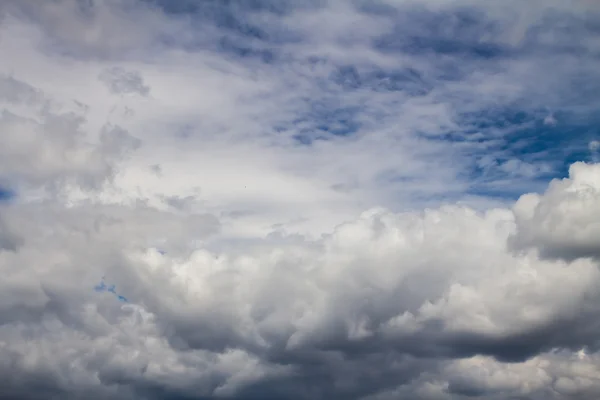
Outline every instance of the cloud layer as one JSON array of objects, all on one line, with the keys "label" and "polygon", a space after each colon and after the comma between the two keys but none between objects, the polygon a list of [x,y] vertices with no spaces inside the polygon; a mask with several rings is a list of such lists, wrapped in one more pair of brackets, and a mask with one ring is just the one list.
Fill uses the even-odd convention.
[{"label": "cloud layer", "polygon": [[[78,398],[91,391],[97,398],[323,398],[333,396],[364,398],[457,398],[461,396],[545,398],[592,398],[598,393],[597,356],[600,313],[600,272],[595,251],[600,245],[597,232],[600,166],[576,163],[569,179],[554,181],[543,195],[524,194],[512,209],[493,209],[481,214],[469,208],[453,206],[399,214],[373,208],[314,242],[300,237],[269,237],[243,251],[178,251],[189,238],[214,233],[214,221],[207,217],[179,219],[175,213],[137,207],[82,204],[67,209],[44,204],[16,204],[3,211],[1,344],[3,375],[12,377],[2,392],[5,397],[47,398],[49,392]],[[92,291],[102,271],[122,302],[104,291]],[[149,241],[161,235],[173,243],[174,253],[149,247]],[[517,252],[509,243],[522,243]],[[576,227],[578,236],[568,235]]]},{"label": "cloud layer", "polygon": [[364,399],[596,399],[600,394],[600,168],[597,162],[600,10],[593,2],[508,2],[497,5],[473,1],[154,1],[129,0],[44,2],[8,0],[0,3],[0,53],[8,56],[0,68],[0,269],[0,398],[15,399]]}]

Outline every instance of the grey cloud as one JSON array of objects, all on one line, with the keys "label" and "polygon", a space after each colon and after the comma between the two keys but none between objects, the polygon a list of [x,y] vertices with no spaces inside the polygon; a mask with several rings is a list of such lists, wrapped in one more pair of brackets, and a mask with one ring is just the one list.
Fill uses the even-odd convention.
[{"label": "grey cloud", "polygon": [[[82,1],[78,0],[58,0],[41,3],[34,0],[5,0],[0,6],[0,14],[6,19],[17,20],[33,28],[33,35],[38,28],[42,33],[40,44],[43,49],[66,57],[96,59],[117,59],[130,58],[133,54],[154,44],[160,44],[161,35],[168,37],[178,33],[179,27],[173,25],[139,1],[133,0]],[[137,23],[131,24],[134,19]]]},{"label": "grey cloud", "polygon": [[0,75],[0,99],[11,103],[24,104],[31,106],[39,106],[44,104],[46,100],[42,93],[38,90],[31,86],[10,76]]},{"label": "grey cloud", "polygon": [[[447,380],[438,398],[494,398],[518,389],[524,399],[542,398],[543,388],[526,389],[526,383],[495,383],[462,376],[460,364],[451,375],[443,372],[452,363],[482,357],[497,368],[527,367],[535,357],[551,357],[556,348],[571,355],[584,347],[595,358],[600,324],[598,265],[585,259],[569,263],[539,260],[534,253],[515,255],[506,250],[506,239],[521,227],[513,221],[510,210],[495,210],[482,215],[463,208],[449,207],[420,214],[396,214],[374,209],[315,243],[297,240],[287,247],[262,247],[241,256],[218,256],[204,250],[193,250],[194,241],[185,240],[215,234],[209,218],[196,219],[141,208],[84,206],[69,210],[32,205],[13,209],[8,218],[19,223],[17,232],[28,240],[11,255],[2,254],[3,292],[12,296],[0,298],[3,309],[0,334],[6,359],[15,359],[10,374],[19,378],[5,390],[22,390],[23,397],[37,398],[22,383],[37,378],[41,389],[78,399],[86,388],[117,399],[189,398],[196,399],[223,397],[239,399],[266,398],[363,398],[407,391],[415,398],[428,399],[438,379]],[[92,292],[93,280],[106,273],[132,302],[123,306],[112,297]],[[162,254],[147,247],[147,239],[162,236],[183,248]],[[578,188],[595,166],[581,166],[571,185]],[[552,370],[551,364],[541,367],[556,379],[567,373]],[[595,386],[579,389],[584,397],[596,393]],[[58,229],[50,229],[53,221],[62,221]],[[570,185],[560,186],[567,194]]]},{"label": "grey cloud", "polygon": [[7,224],[1,213],[0,214],[0,251],[4,250],[9,251],[16,251],[23,243],[23,239],[15,233],[13,228]]},{"label": "grey cloud", "polygon": [[[279,232],[235,241],[223,233],[222,221],[183,194],[162,196],[169,184],[189,189],[197,175],[184,176],[194,165],[172,172],[167,160],[157,159],[152,151],[131,153],[143,144],[118,125],[104,124],[98,132],[87,132],[84,115],[58,112],[51,94],[12,78],[0,78],[0,97],[8,104],[0,119],[4,142],[0,149],[0,177],[34,189],[52,186],[65,191],[34,199],[25,198],[0,210],[0,352],[0,398],[35,399],[297,399],[341,398],[362,400],[413,399],[596,399],[600,394],[600,272],[598,263],[599,165],[574,164],[569,178],[552,182],[545,193],[523,195],[512,209],[491,209],[481,212],[455,205],[401,213],[374,208],[317,238]],[[262,2],[240,3],[238,8],[265,29],[256,31],[223,15],[207,27],[187,15],[166,16],[144,3],[129,1],[79,2],[62,0],[49,3],[6,1],[1,11],[46,33],[41,49],[70,60],[101,60],[93,74],[116,60],[148,56],[161,40],[192,54],[235,60],[224,65],[265,91],[232,101],[232,113],[214,116],[204,110],[200,117],[220,128],[210,134],[226,136],[224,148],[259,131],[271,154],[289,146],[285,166],[300,166],[305,177],[331,173],[337,190],[367,191],[374,203],[384,202],[370,176],[399,181],[400,192],[436,194],[465,188],[452,179],[471,151],[486,151],[488,145],[460,133],[495,120],[481,113],[502,104],[554,102],[558,96],[546,99],[548,82],[594,66],[592,39],[555,57],[542,43],[562,47],[562,38],[542,35],[549,9],[537,1],[503,8],[478,4],[474,14],[442,1],[415,7],[411,1],[387,2],[384,8],[354,8],[355,3],[323,2],[291,14],[288,9],[266,12]],[[305,147],[288,144],[284,128],[275,140],[262,136],[272,126],[288,127],[290,136],[298,133],[289,121],[324,132],[358,123],[362,130],[345,141],[343,135]],[[114,94],[150,94],[140,72],[115,66],[102,71],[100,78]],[[121,193],[115,184],[93,196],[71,199],[67,188],[99,189],[117,174],[126,175],[131,193]],[[255,217],[263,203],[239,201],[233,212],[221,211],[226,221]],[[539,172],[526,161],[502,163],[511,174],[536,177]],[[158,205],[142,191],[149,165],[153,166]],[[277,64],[263,54],[264,45],[294,55]],[[224,152],[225,163],[236,164],[231,175],[242,173],[247,159]],[[93,289],[103,278],[129,301]],[[449,128],[459,131],[458,150],[439,139]],[[206,143],[193,126],[182,148]],[[215,51],[214,40],[225,31],[237,40]],[[345,112],[365,103],[366,111],[354,121]],[[530,12],[514,23],[526,25],[521,33],[510,19],[523,8]],[[502,139],[509,129],[492,126],[484,132]],[[233,75],[219,75],[218,90],[226,91]],[[286,179],[278,176],[255,191],[268,190]],[[396,76],[380,65],[399,66],[399,61],[407,62]],[[555,87],[572,94],[569,81],[558,79]],[[273,36],[281,24],[289,26],[289,37]],[[282,108],[255,106],[264,96]],[[574,54],[587,53],[582,65],[571,66]],[[412,53],[416,42],[428,48],[425,56]],[[137,129],[142,130],[155,121],[152,114]],[[132,154],[140,164],[121,166]],[[188,114],[173,110],[178,125]],[[482,38],[487,28],[494,28],[487,44]],[[311,150],[322,158],[299,158]],[[303,204],[287,198],[296,212]],[[162,33],[183,33],[180,41]],[[402,57],[387,54],[391,49],[402,50]],[[140,12],[133,25],[129,22],[134,10]],[[422,138],[413,132],[424,132],[433,138]],[[47,100],[54,107],[38,107]],[[125,95],[118,101],[136,101]]]},{"label": "grey cloud", "polygon": [[146,85],[145,85],[142,77],[138,71],[129,71],[118,67],[114,67],[105,70],[99,75],[99,79],[103,82],[110,91],[115,94],[138,94],[142,96],[147,96],[151,89]]},{"label": "grey cloud", "polygon": [[[76,183],[87,188],[97,187],[114,174],[114,166],[130,152],[139,146],[140,141],[118,126],[105,125],[97,135],[84,131],[85,116],[76,114],[62,112],[45,97],[42,92],[25,83],[7,77],[8,87],[5,93],[11,101],[0,113],[0,128],[3,132],[4,141],[0,151],[0,178],[23,185],[40,186],[55,188],[66,182]],[[39,107],[30,107],[26,113],[19,107],[24,104],[30,106],[32,101],[37,105],[44,101]]]},{"label": "grey cloud", "polygon": [[[185,211],[190,210],[193,206],[198,200],[196,196],[189,195],[184,197],[180,196],[166,196],[164,199],[165,203],[171,207],[178,210]],[[158,173],[160,173],[160,169],[158,169]]]}]

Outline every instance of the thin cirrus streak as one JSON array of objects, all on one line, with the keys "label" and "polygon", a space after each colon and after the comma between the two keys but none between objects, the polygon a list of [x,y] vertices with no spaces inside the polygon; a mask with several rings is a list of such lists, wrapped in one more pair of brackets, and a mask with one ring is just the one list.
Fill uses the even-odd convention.
[{"label": "thin cirrus streak", "polygon": [[598,339],[600,335],[600,180],[598,119],[600,11],[594,2],[434,0],[320,1],[6,0],[0,3],[0,258],[0,399],[364,399],[596,399],[600,394]]}]

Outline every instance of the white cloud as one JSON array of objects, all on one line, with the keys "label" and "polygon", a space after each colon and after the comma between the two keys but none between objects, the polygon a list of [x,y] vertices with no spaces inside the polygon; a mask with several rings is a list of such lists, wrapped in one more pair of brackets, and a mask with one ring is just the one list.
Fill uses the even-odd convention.
[{"label": "white cloud", "polygon": [[[153,399],[192,396],[198,398],[258,398],[441,399],[522,397],[532,399],[596,398],[600,392],[597,376],[599,305],[600,165],[575,162],[568,178],[551,181],[546,191],[537,193],[541,179],[561,169],[550,145],[522,133],[536,128],[555,129],[546,112],[554,109],[564,128],[573,114],[583,119],[597,104],[573,80],[580,76],[597,78],[596,44],[580,22],[593,12],[594,5],[531,2],[494,5],[432,1],[420,6],[408,1],[368,2],[305,2],[295,6],[237,3],[221,9],[197,2],[198,13],[179,13],[166,3],[119,0],[88,2],[65,0],[52,2],[6,1],[1,6],[0,50],[10,61],[0,67],[0,188],[14,189],[17,197],[0,205],[0,373],[10,378],[0,389],[0,397]],[[555,33],[561,23],[570,28],[572,43]],[[93,290],[101,282],[115,286],[114,293]],[[504,193],[526,193],[516,203]]]},{"label": "white cloud", "polygon": [[[16,249],[0,254],[4,274],[2,303],[4,350],[18,359],[18,374],[43,373],[45,355],[55,355],[51,368],[68,377],[64,382],[45,377],[71,391],[119,382],[133,390],[142,390],[145,385],[162,385],[169,390],[194,391],[208,396],[244,392],[251,382],[308,379],[310,367],[302,357],[314,357],[337,380],[348,366],[327,359],[327,351],[336,350],[360,358],[383,357],[391,351],[399,357],[474,357],[478,354],[519,361],[526,370],[534,362],[523,359],[556,348],[595,347],[600,272],[597,263],[585,258],[569,262],[540,260],[533,251],[519,256],[505,246],[510,235],[521,235],[525,225],[508,208],[481,214],[466,208],[449,207],[418,213],[395,214],[378,208],[363,214],[358,220],[344,224],[316,243],[300,239],[277,245],[269,238],[241,253],[195,250],[197,240],[215,232],[210,219],[198,219],[136,207],[108,208],[93,204],[66,209],[45,204],[15,205],[7,216],[14,234],[27,240]],[[560,378],[555,390],[595,393],[597,382],[585,383],[577,372],[562,372],[557,365],[548,365],[544,376],[528,375],[500,361],[486,361],[499,370],[483,378],[469,377],[467,361],[458,361],[439,377],[450,382],[446,394],[471,390],[486,393],[543,393],[547,380]],[[558,213],[562,205],[550,201],[562,195],[586,192],[585,182],[595,171],[596,165],[576,165],[569,186],[555,182],[539,201]],[[91,291],[102,274],[132,303],[120,306],[113,297]],[[369,384],[392,385],[384,376],[392,365],[383,364]],[[165,237],[165,254],[149,248],[149,240]],[[60,353],[60,349],[73,346],[73,334],[83,341],[79,350]],[[44,346],[44,357],[26,344],[32,339]],[[34,336],[18,336],[21,329],[33,329]],[[83,371],[63,369],[79,362]],[[94,371],[100,373],[100,383],[92,378]],[[588,213],[595,202],[582,205]],[[62,221],[59,227],[52,228],[53,221]]]},{"label": "white cloud", "polygon": [[588,165],[577,163],[570,166],[570,179],[565,179],[561,181],[554,181],[543,196],[532,194],[523,197],[515,204],[515,212],[519,229],[512,241],[514,248],[537,247],[543,256],[558,258],[573,259],[581,257],[600,257],[600,169],[597,164]]},{"label": "white cloud", "polygon": [[551,114],[544,118],[544,124],[548,125],[553,126],[557,124],[557,121],[555,117]]}]

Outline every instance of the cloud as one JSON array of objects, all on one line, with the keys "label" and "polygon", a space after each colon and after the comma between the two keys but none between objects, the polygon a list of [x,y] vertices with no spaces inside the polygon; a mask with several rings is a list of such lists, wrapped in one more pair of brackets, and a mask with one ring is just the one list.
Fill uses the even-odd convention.
[{"label": "cloud", "polygon": [[541,255],[555,258],[574,259],[584,257],[599,257],[600,242],[598,242],[600,225],[600,210],[598,206],[600,198],[600,188],[598,184],[600,177],[600,171],[596,164],[588,166],[577,162],[570,167],[570,179],[554,182],[543,196],[532,194],[523,197],[516,203],[515,208],[519,230],[512,240],[516,248],[534,247],[540,250]]},{"label": "cloud", "polygon": [[117,94],[127,94],[136,93],[142,96],[147,96],[150,90],[149,87],[144,84],[143,79],[137,71],[127,71],[118,67],[113,67],[104,71],[99,75],[99,79],[103,82],[112,93]]},{"label": "cloud", "polygon": [[0,5],[0,51],[10,61],[0,67],[0,347],[0,398],[47,399],[327,399],[596,399],[600,393],[597,367],[600,324],[599,214],[600,170],[593,156],[598,103],[598,7],[589,2],[528,1],[493,4],[469,1],[183,1],[133,0],[36,2],[7,0]]},{"label": "cloud", "polygon": [[[592,396],[599,385],[559,366],[579,362],[569,355],[583,348],[596,358],[600,293],[598,264],[583,251],[568,262],[538,258],[548,243],[534,242],[532,251],[516,254],[507,246],[508,239],[526,234],[532,225],[544,226],[544,220],[522,221],[519,205],[533,195],[524,195],[514,208],[479,213],[460,206],[397,214],[379,208],[364,213],[359,219],[342,225],[316,242],[299,238],[277,246],[266,237],[261,246],[240,254],[197,249],[173,254],[147,248],[146,239],[160,236],[148,230],[153,226],[180,246],[199,234],[167,227],[161,213],[140,213],[140,206],[114,211],[90,206],[61,211],[61,228],[48,237],[45,232],[58,216],[36,216],[48,206],[16,206],[9,219],[24,222],[36,214],[35,223],[21,223],[15,230],[28,240],[13,253],[3,253],[3,332],[5,356],[16,359],[8,374],[29,379],[42,376],[57,391],[74,395],[88,389],[125,399],[131,392],[144,399],[171,395],[209,397],[291,396],[319,398],[335,394],[356,397],[414,390],[415,398],[428,398],[427,391],[439,385],[441,398],[464,395],[485,397],[512,394],[542,399],[551,384],[562,397],[577,392]],[[554,198],[587,194],[597,165],[579,164],[567,184],[556,180],[538,201],[554,213],[564,209]],[[94,296],[85,283],[106,272],[130,303],[124,306]],[[481,362],[489,364],[489,376],[472,375],[469,368]],[[582,202],[582,211],[592,216],[594,201]],[[546,377],[528,371],[539,361]],[[190,230],[208,224],[206,220],[186,223]],[[563,223],[579,228],[577,213]],[[44,349],[42,354],[34,353],[33,340]],[[30,336],[19,336],[24,328],[32,332]],[[74,363],[81,365],[78,369],[63,369]],[[124,392],[111,390],[117,382]],[[43,354],[54,356],[51,365]],[[301,388],[310,383],[310,393]],[[73,352],[61,352],[67,345]]]},{"label": "cloud", "polygon": [[121,128],[107,124],[101,128],[97,134],[88,135],[82,128],[84,115],[62,110],[60,103],[55,104],[40,90],[9,76],[0,77],[3,86],[4,102],[0,117],[0,127],[6,134],[0,154],[0,180],[16,184],[38,186],[42,185],[51,186],[61,183],[75,182],[86,187],[96,187],[113,174],[113,162],[117,161],[131,149],[138,145],[138,141]]}]

